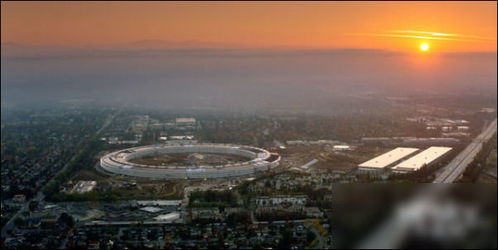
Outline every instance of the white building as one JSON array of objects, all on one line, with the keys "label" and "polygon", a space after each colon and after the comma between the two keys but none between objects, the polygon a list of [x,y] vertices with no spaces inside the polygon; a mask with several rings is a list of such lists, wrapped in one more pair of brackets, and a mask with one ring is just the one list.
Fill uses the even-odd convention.
[{"label": "white building", "polygon": [[360,164],[358,166],[360,170],[365,170],[369,171],[374,170],[380,170],[384,169],[389,166],[393,165],[393,164],[418,151],[418,148],[409,148],[399,147],[392,150]]},{"label": "white building", "polygon": [[308,198],[306,195],[290,196],[282,195],[278,195],[280,196],[273,196],[271,197],[267,196],[263,196],[255,198],[255,204],[258,206],[276,206],[280,205],[284,203],[288,203],[293,205],[304,206],[306,203]]},{"label": "white building", "polygon": [[352,149],[352,147],[348,145],[334,145],[333,148],[334,151],[351,151]]},{"label": "white building", "polygon": [[[235,176],[249,175],[269,170],[279,165],[280,157],[260,148],[240,145],[220,144],[209,144],[207,143],[197,144],[193,142],[175,143],[168,143],[129,148],[124,150],[117,151],[106,155],[101,158],[100,164],[103,169],[112,173],[133,176],[160,179],[213,178],[219,178]],[[169,153],[215,153],[241,156],[248,159],[246,161],[238,163],[231,163],[219,165],[195,166],[183,166],[173,165],[169,166],[136,164],[128,161],[135,158],[158,154],[166,154]]]},{"label": "white building", "polygon": [[410,172],[419,170],[423,167],[428,165],[433,164],[439,159],[448,153],[453,148],[449,147],[435,147],[433,146],[406,160],[396,165],[393,170],[397,172]]},{"label": "white building", "polygon": [[194,118],[176,118],[175,121],[176,125],[179,126],[195,126],[196,124],[196,119]]},{"label": "white building", "polygon": [[97,183],[96,181],[78,181],[78,183],[73,187],[72,192],[83,193],[91,191],[94,189]]},{"label": "white building", "polygon": [[174,221],[180,219],[180,213],[176,212],[172,212],[167,214],[157,216],[153,218],[154,220],[159,221]]}]

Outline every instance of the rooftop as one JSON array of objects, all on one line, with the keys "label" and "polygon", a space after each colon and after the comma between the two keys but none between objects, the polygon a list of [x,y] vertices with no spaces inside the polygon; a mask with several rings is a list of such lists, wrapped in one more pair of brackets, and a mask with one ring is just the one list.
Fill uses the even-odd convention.
[{"label": "rooftop", "polygon": [[176,118],[176,123],[195,123],[196,121],[196,119],[194,118]]},{"label": "rooftop", "polygon": [[409,148],[399,147],[385,153],[365,162],[360,164],[359,167],[364,168],[384,168],[405,157],[419,150],[416,148]]},{"label": "rooftop", "polygon": [[414,171],[419,169],[425,165],[427,165],[442,156],[448,152],[453,148],[449,147],[436,147],[432,146],[407,160],[402,162],[394,167],[393,169],[398,170],[409,170]]}]

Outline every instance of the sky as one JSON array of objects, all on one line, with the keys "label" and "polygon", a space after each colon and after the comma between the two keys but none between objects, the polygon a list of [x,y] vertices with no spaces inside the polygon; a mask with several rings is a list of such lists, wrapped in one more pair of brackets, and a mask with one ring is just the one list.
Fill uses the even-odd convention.
[{"label": "sky", "polygon": [[428,44],[431,51],[448,52],[496,52],[497,8],[496,2],[234,2],[190,2],[186,3],[174,2],[57,2],[1,2],[1,42],[5,42],[41,46],[78,46],[82,47],[119,46],[146,40],[145,46],[163,41],[178,42],[195,41],[221,47],[298,48],[340,49],[344,48],[361,49],[378,49],[398,51],[419,51],[422,43]]},{"label": "sky", "polygon": [[78,100],[85,100],[92,103],[127,104],[176,109],[245,110],[285,110],[309,112],[348,112],[386,107],[381,103],[370,103],[370,99],[381,101],[384,96],[437,95],[471,95],[487,97],[496,100],[497,74],[496,31],[497,27],[496,2],[228,2],[52,2],[1,2],[1,107]]}]

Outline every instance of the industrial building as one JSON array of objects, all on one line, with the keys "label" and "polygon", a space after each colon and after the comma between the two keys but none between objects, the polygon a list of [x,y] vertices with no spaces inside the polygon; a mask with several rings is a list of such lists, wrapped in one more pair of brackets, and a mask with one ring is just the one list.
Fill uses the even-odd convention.
[{"label": "industrial building", "polygon": [[369,171],[376,170],[383,170],[388,167],[394,165],[394,164],[418,151],[418,148],[409,148],[399,147],[392,150],[374,158],[358,165],[360,171],[361,170]]},{"label": "industrial building", "polygon": [[89,192],[93,190],[97,184],[97,182],[95,181],[78,181],[78,183],[73,187],[72,192],[81,193]]},{"label": "industrial building", "polygon": [[350,151],[354,149],[351,146],[347,145],[334,145],[333,148],[334,151]]},{"label": "industrial building", "polygon": [[[461,142],[458,138],[438,137],[437,138],[431,137],[427,138],[415,137],[361,137],[361,142],[366,145],[382,145],[389,146],[387,145],[395,146],[414,147],[437,146],[451,146],[460,144]],[[433,127],[428,127],[425,129],[431,130]]]},{"label": "industrial building", "polygon": [[196,126],[196,119],[194,118],[176,118],[175,120],[176,126]]},{"label": "industrial building", "polygon": [[406,138],[402,138],[402,145],[409,146],[421,147],[428,146],[449,146],[456,145],[460,144],[460,140],[456,138],[442,138],[444,137],[436,138],[424,138],[408,137]]},{"label": "industrial building", "polygon": [[429,165],[434,164],[449,152],[451,151],[452,147],[439,147],[433,146],[402,162],[398,164],[392,168],[395,172],[411,172],[416,171],[424,167]]}]

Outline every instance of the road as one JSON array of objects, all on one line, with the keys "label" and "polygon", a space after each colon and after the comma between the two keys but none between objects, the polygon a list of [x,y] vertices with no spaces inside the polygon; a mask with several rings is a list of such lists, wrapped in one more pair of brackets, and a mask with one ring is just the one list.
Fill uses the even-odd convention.
[{"label": "road", "polygon": [[305,227],[306,227],[314,233],[317,240],[317,243],[311,248],[316,249],[323,249],[327,248],[326,243],[327,239],[328,238],[323,236],[315,225],[308,220],[305,220],[304,223]]},{"label": "road", "polygon": [[453,159],[435,179],[432,183],[451,183],[457,180],[464,172],[467,166],[474,160],[475,156],[479,153],[481,149],[483,144],[490,139],[497,130],[497,119],[494,119],[481,134],[476,137],[464,150]]},{"label": "road", "polygon": [[[413,226],[416,222],[424,221],[427,214],[443,211],[443,213],[451,214],[447,211],[443,205],[437,203],[444,201],[442,198],[447,196],[446,192],[445,185],[430,185],[421,188],[415,197],[397,209],[396,213],[391,216],[361,243],[355,248],[364,249],[385,249],[396,248],[406,235],[410,233],[409,228]],[[444,171],[435,179],[434,183],[451,183],[461,175],[465,169],[482,147],[482,143],[490,139],[497,129],[497,120],[495,119],[480,135],[475,138],[469,146],[465,149],[446,166]],[[461,221],[457,218],[450,218],[449,221]],[[436,216],[442,218],[446,216]]]},{"label": "road", "polygon": [[313,165],[318,162],[318,159],[314,159],[305,164],[300,167],[299,168],[307,170],[307,169]]},{"label": "road", "polygon": [[317,229],[313,227],[310,228],[310,229],[315,235],[315,236],[318,240],[317,244],[312,248],[314,249],[324,249],[324,239],[323,237]]},{"label": "road", "polygon": [[[81,151],[82,146],[64,166],[61,170],[60,170],[49,180],[45,186],[38,191],[37,195],[30,200],[25,202],[22,208],[13,216],[11,218],[4,226],[1,231],[1,235],[2,239],[5,239],[7,235],[7,231],[13,229],[15,219],[24,212],[28,210],[29,203],[32,201],[40,202],[45,198],[43,192],[42,193],[43,188],[51,183],[55,177],[67,169],[68,166],[75,160],[77,156]],[[113,119],[117,116],[118,113],[108,116],[102,127],[96,131],[97,136],[106,128],[111,124]],[[80,146],[85,141],[84,137],[78,144]]]}]

